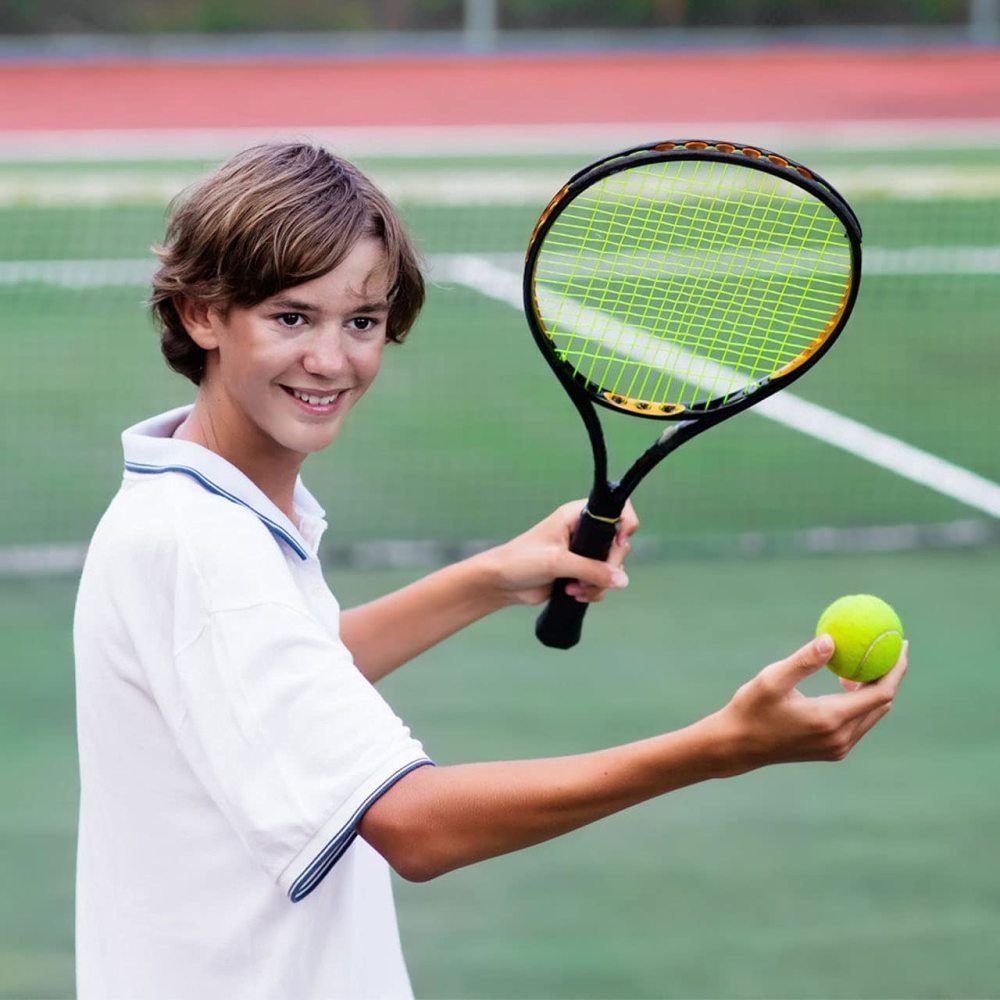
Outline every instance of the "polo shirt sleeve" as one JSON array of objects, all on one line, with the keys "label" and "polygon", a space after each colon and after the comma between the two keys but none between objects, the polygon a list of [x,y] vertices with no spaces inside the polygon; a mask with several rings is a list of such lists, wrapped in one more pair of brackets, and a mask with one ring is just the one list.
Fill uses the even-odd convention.
[{"label": "polo shirt sleeve", "polygon": [[[226,530],[206,531],[210,525],[188,522],[175,550],[173,654],[167,676],[158,678],[156,694],[183,756],[250,852],[295,902],[305,897],[323,878],[356,838],[358,824],[371,804],[405,774],[429,762],[419,742],[357,668],[347,648],[309,608],[278,543],[255,518],[222,501]],[[326,588],[317,567],[314,584]]]}]

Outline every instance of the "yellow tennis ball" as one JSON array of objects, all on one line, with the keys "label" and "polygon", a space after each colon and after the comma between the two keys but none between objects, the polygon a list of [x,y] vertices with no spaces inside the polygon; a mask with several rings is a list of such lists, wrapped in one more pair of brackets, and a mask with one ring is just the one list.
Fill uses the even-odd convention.
[{"label": "yellow tennis ball", "polygon": [[884,675],[895,665],[901,653],[904,636],[901,621],[892,607],[878,597],[863,594],[843,596],[830,604],[822,614],[817,625],[816,636],[827,633],[834,639],[835,651],[827,666],[837,675],[853,681],[870,682]]}]

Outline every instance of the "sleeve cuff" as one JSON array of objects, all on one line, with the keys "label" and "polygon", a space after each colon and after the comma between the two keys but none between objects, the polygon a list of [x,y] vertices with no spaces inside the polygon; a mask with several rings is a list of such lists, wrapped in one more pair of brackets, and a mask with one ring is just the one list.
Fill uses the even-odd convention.
[{"label": "sleeve cuff", "polygon": [[358,834],[357,828],[361,820],[372,804],[405,775],[422,766],[433,765],[433,761],[426,757],[419,757],[400,766],[374,789],[360,794],[361,801],[355,805],[348,819],[331,836],[329,823],[317,833],[282,873],[279,882],[292,902],[299,902],[317,886],[351,845]]}]

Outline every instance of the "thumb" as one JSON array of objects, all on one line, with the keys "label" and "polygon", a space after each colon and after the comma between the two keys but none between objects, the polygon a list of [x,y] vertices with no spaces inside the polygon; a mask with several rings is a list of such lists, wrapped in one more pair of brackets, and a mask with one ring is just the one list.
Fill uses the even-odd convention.
[{"label": "thumb", "polygon": [[628,578],[624,570],[601,560],[592,559],[569,552],[564,552],[557,567],[558,576],[577,580],[601,589],[620,588],[627,586]]},{"label": "thumb", "polygon": [[802,680],[818,671],[828,662],[834,651],[834,640],[828,635],[822,634],[800,648],[786,658],[771,665],[768,670],[780,684],[790,689]]}]

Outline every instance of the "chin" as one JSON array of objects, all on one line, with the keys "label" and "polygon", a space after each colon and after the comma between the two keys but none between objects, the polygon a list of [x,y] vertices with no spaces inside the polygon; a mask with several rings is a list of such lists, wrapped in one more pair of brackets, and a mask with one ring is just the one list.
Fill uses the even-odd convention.
[{"label": "chin", "polygon": [[262,424],[262,429],[277,444],[288,451],[303,455],[317,453],[328,447],[338,437],[344,418],[349,410],[346,407],[343,411],[322,420],[301,419],[287,413],[274,413],[266,426]]},{"label": "chin", "polygon": [[285,439],[279,442],[285,447],[292,451],[305,455],[317,453],[327,448],[336,439],[340,426],[334,428],[294,433],[288,434]]}]

